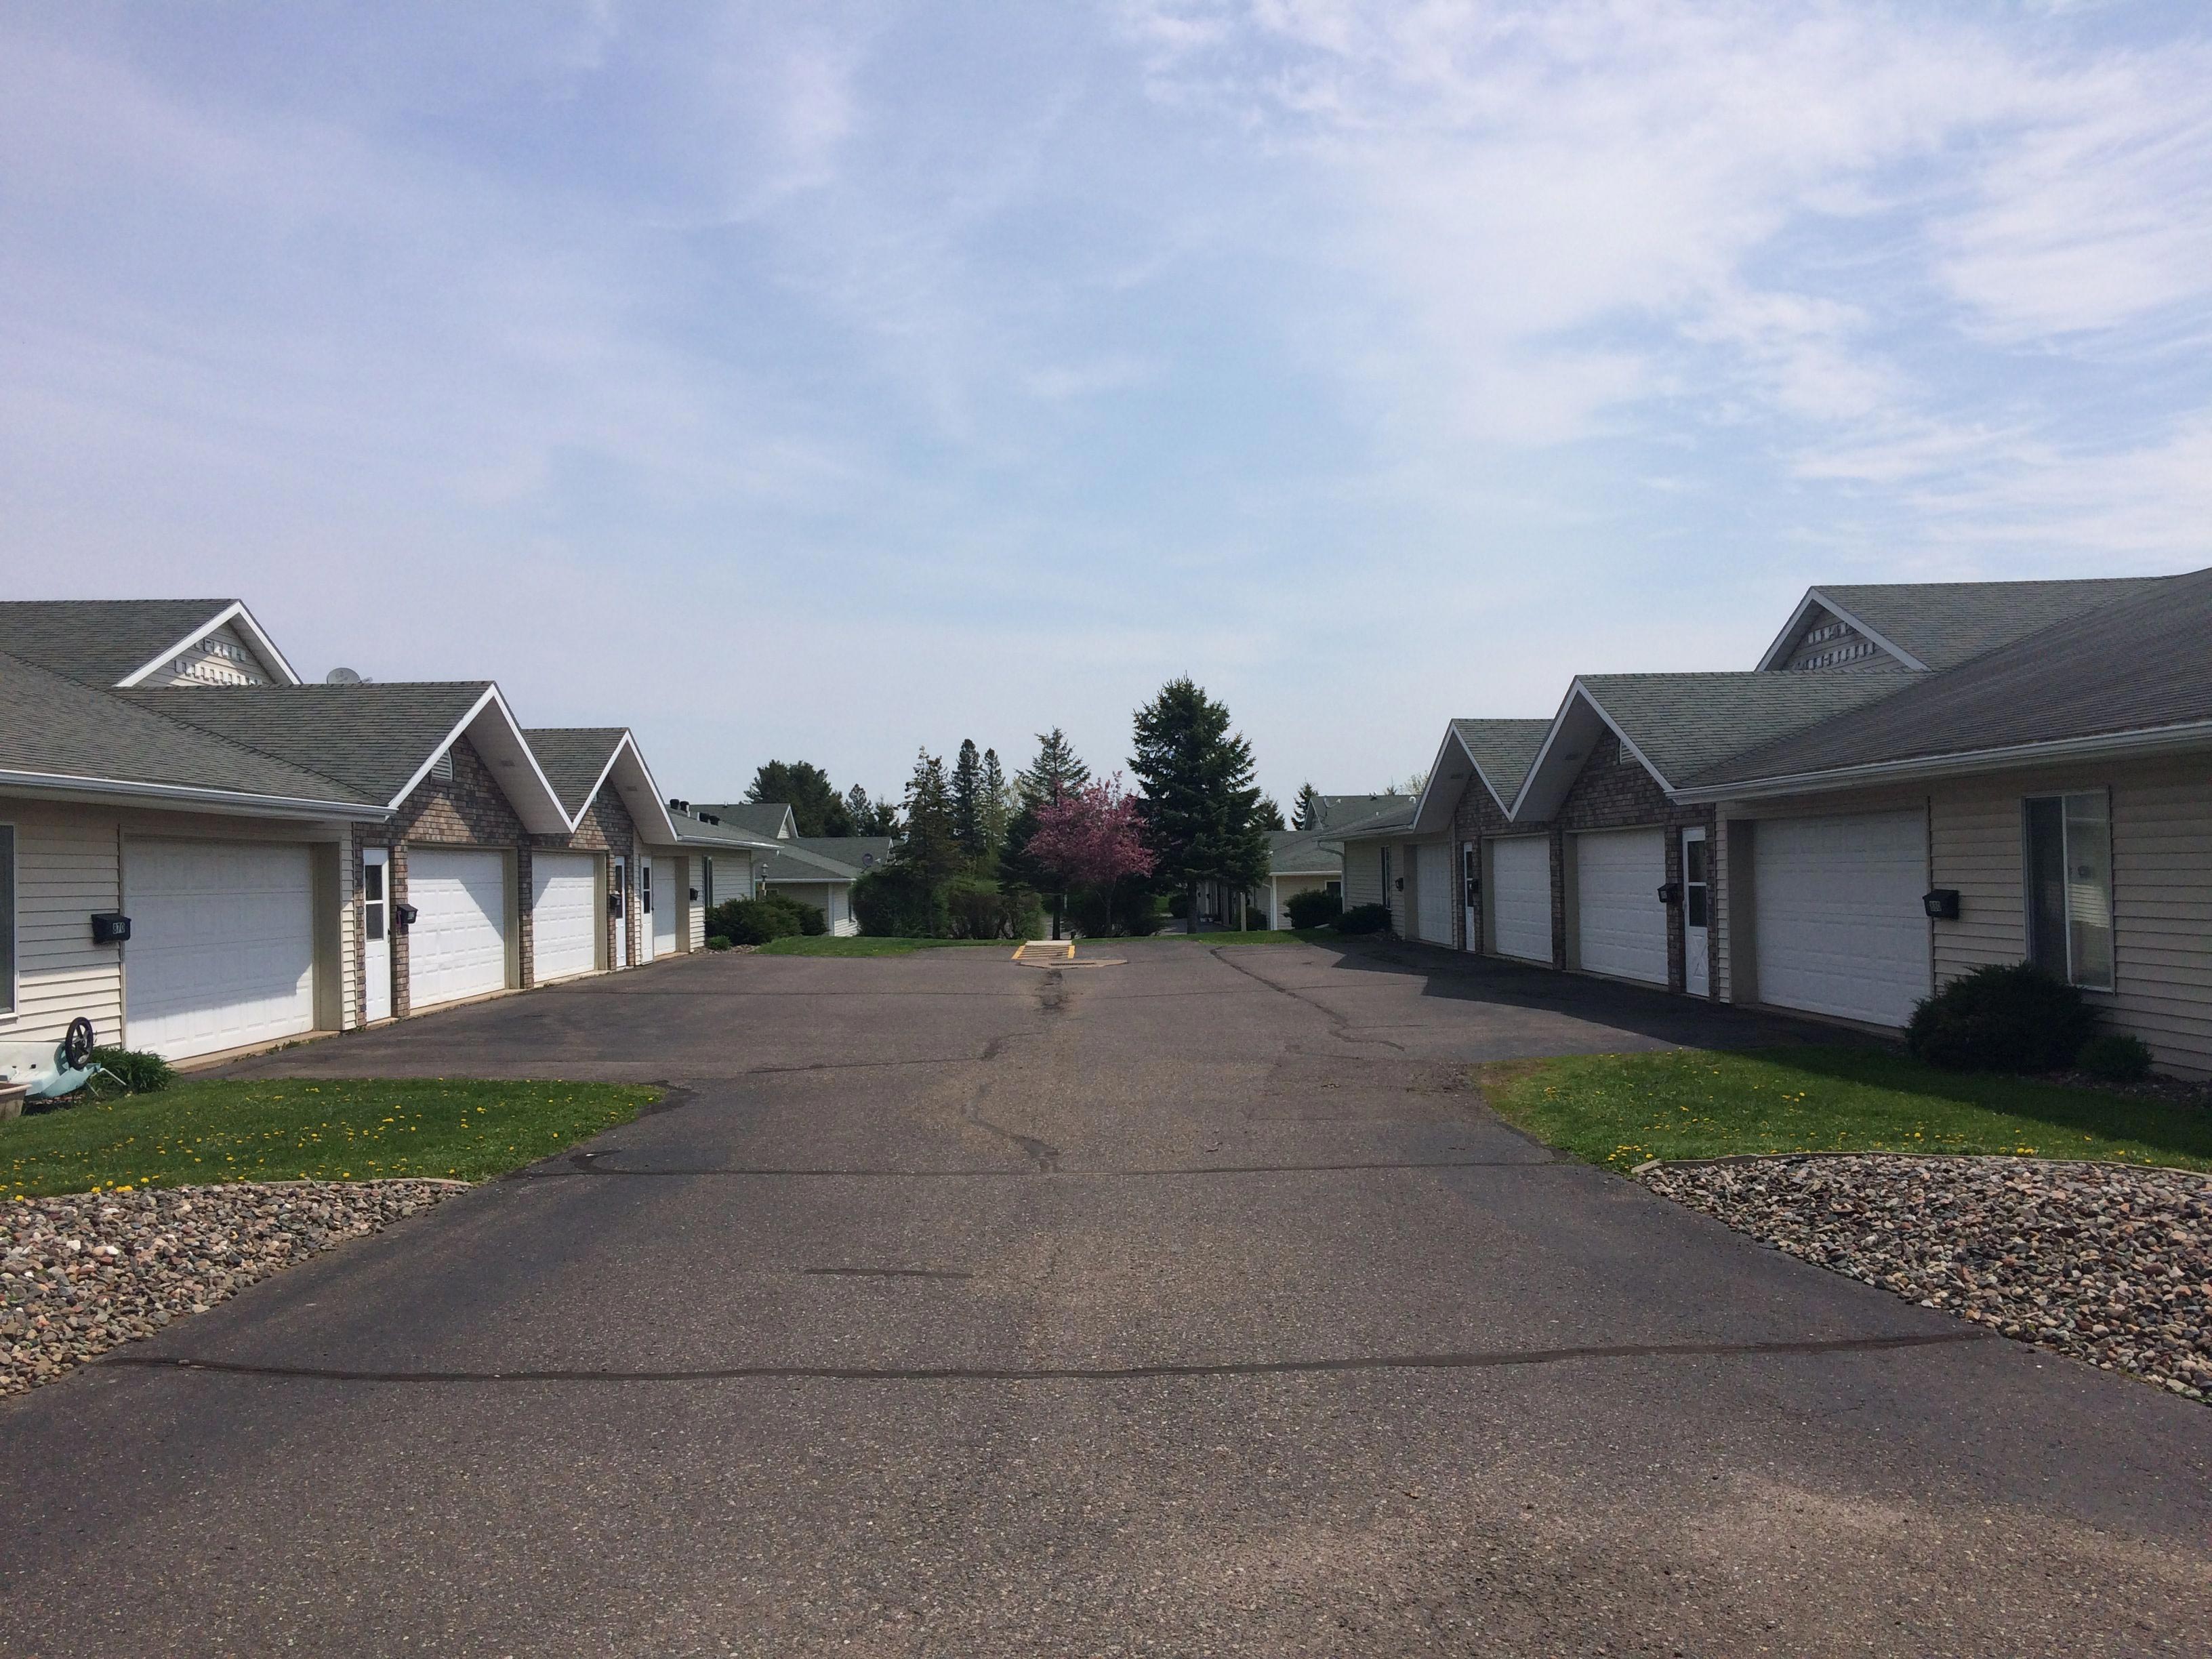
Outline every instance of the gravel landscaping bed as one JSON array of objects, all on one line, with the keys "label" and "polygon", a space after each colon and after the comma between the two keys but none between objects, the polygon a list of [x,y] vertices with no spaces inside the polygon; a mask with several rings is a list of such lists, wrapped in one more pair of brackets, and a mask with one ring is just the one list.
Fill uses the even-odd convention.
[{"label": "gravel landscaping bed", "polygon": [[466,1182],[403,1179],[360,1182],[234,1183],[16,1199],[0,1206],[0,1397],[48,1382],[111,1347],[156,1332],[179,1317],[204,1311],[237,1291],[318,1252],[378,1231],[467,1188]]},{"label": "gravel landscaping bed", "polygon": [[2186,1171],[2030,1158],[1856,1156],[1777,1157],[1728,1163],[1655,1164],[1638,1174],[1652,1189],[1796,1256],[1996,1328],[2006,1335],[2134,1375],[2200,1401],[2212,1390],[2212,1176]]}]

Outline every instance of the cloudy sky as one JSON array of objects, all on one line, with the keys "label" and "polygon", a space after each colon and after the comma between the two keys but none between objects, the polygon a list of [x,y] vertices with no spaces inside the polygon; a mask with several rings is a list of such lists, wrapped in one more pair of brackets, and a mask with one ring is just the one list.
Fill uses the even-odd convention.
[{"label": "cloudy sky", "polygon": [[967,734],[1018,757],[1059,722],[1096,765],[1125,757],[1131,708],[1186,671],[1231,704],[1272,788],[1366,789],[1426,763],[1447,716],[1549,714],[1572,671],[1747,666],[1809,582],[2150,573],[2212,564],[2212,23],[2202,4],[1261,0],[881,3],[0,3],[0,587],[11,596],[244,595],[310,675],[342,662],[378,678],[496,677],[529,722],[630,724],[670,791],[713,799],[773,754],[879,788]]}]

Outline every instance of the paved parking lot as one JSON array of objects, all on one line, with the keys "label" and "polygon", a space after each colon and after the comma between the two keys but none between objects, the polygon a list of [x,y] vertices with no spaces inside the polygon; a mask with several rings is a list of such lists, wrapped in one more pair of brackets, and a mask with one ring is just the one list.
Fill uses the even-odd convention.
[{"label": "paved parking lot", "polygon": [[1676,1043],[1796,1041],[1801,1031],[1644,993],[1395,950],[1156,942],[1114,944],[1115,963],[1041,969],[966,948],[881,960],[697,957],[299,1048],[244,1070],[666,1079],[668,1106],[594,1143],[302,1268],[0,1411],[0,1494],[17,1540],[0,1565],[0,1653],[246,1653],[1077,1655],[2197,1653],[2212,1613],[2212,1413],[1784,1258],[1603,1173],[1559,1160],[1487,1115],[1462,1081],[1469,1060]]}]

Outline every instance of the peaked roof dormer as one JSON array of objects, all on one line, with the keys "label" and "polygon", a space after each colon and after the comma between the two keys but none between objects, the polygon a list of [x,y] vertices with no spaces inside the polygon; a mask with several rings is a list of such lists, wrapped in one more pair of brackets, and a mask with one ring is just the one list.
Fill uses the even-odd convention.
[{"label": "peaked roof dormer", "polygon": [[2059,623],[2069,621],[2173,578],[2142,577],[2025,581],[1956,582],[1825,586],[1810,588],[1757,665],[1759,672],[1811,672],[1887,661],[1916,672],[1939,671],[1956,666]]},{"label": "peaked roof dormer", "polygon": [[83,684],[119,689],[202,685],[298,685],[299,677],[242,601],[229,599],[0,601],[0,647],[19,659]]}]

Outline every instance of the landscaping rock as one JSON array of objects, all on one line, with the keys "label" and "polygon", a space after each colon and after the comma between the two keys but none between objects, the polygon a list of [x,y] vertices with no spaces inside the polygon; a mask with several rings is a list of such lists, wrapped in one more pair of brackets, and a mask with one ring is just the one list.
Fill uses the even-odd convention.
[{"label": "landscaping rock", "polygon": [[0,1395],[27,1390],[123,1342],[151,1334],[182,1315],[202,1312],[253,1283],[323,1249],[373,1233],[467,1188],[466,1182],[415,1179],[358,1182],[299,1182],[111,1191],[10,1200],[0,1206]]},{"label": "landscaping rock", "polygon": [[1651,1164],[1638,1173],[1650,1188],[1792,1255],[1894,1292],[1923,1306],[1948,1310],[2015,1339],[2133,1375],[2199,1401],[2212,1393],[2212,1176],[2178,1170],[2029,1158],[1853,1156],[1778,1157],[1726,1163]]}]

